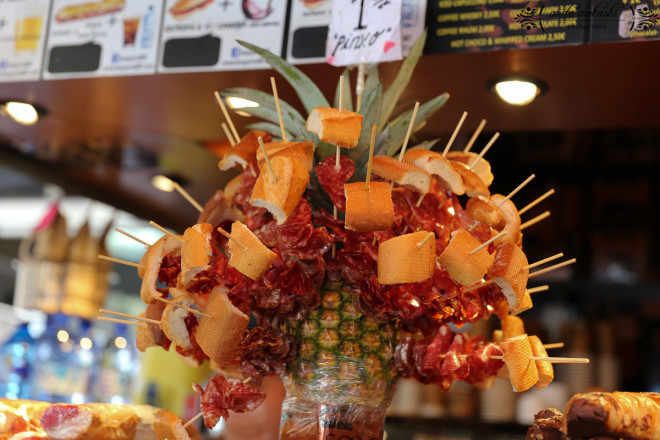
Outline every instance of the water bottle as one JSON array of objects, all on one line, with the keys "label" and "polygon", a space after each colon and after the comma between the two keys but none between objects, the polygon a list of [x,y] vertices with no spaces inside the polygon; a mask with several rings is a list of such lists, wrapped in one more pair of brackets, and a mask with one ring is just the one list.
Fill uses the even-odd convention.
[{"label": "water bottle", "polygon": [[113,336],[108,341],[100,357],[100,362],[94,382],[94,397],[96,401],[117,404],[126,404],[133,402],[132,391],[137,369],[137,358],[134,345],[128,342],[126,324],[115,324]]},{"label": "water bottle", "polygon": [[28,331],[28,323],[23,323],[18,327],[16,331],[0,348],[0,369],[2,376],[0,379],[0,397],[12,399],[25,399],[29,398],[31,385],[32,373],[31,368],[35,350],[35,342]]},{"label": "water bottle", "polygon": [[46,330],[36,343],[32,399],[54,403],[73,403],[78,404],[88,401],[88,391],[90,372],[83,363],[81,353],[84,349],[80,347],[80,338],[77,324],[75,319],[63,314],[59,313],[49,316]]},{"label": "water bottle", "polygon": [[150,5],[147,10],[147,13],[143,16],[141,39],[140,44],[143,49],[149,49],[153,38],[153,18],[154,14],[152,5]]}]

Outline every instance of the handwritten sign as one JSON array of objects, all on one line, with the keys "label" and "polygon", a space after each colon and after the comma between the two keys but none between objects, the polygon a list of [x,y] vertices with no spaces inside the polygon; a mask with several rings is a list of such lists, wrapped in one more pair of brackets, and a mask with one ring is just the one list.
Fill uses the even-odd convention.
[{"label": "handwritten sign", "polygon": [[326,59],[332,66],[343,66],[353,64],[378,62],[398,60],[402,58],[401,38],[401,0],[334,0],[332,7],[332,15],[326,45]]}]

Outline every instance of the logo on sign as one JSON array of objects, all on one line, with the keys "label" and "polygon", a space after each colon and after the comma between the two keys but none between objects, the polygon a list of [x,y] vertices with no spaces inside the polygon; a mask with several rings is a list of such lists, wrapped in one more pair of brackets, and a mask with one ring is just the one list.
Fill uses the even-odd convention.
[{"label": "logo on sign", "polygon": [[541,19],[541,14],[542,8],[533,8],[528,6],[514,16],[515,21],[521,24],[522,28],[526,30],[538,29],[539,28],[543,30],[543,23]]},{"label": "logo on sign", "polygon": [[231,56],[232,58],[236,58],[240,56],[240,48],[237,47],[233,47],[231,51]]},{"label": "logo on sign", "polygon": [[645,31],[650,29],[657,24],[660,20],[660,16],[656,14],[646,6],[635,8],[633,13],[635,18],[631,24],[630,31],[634,30],[641,31]]}]

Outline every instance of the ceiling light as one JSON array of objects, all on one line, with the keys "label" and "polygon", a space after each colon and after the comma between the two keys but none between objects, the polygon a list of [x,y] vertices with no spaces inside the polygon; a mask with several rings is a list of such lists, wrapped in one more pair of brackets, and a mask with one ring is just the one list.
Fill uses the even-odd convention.
[{"label": "ceiling light", "polygon": [[547,88],[543,82],[534,79],[509,77],[510,78],[501,78],[494,80],[489,83],[489,88],[503,100],[509,104],[521,106],[529,104],[538,96],[546,90]]},{"label": "ceiling light", "polygon": [[236,109],[256,107],[261,106],[257,102],[237,97],[227,97],[226,99],[227,103],[232,109]]},{"label": "ceiling light", "polygon": [[175,187],[174,186],[174,182],[169,178],[163,175],[156,175],[151,178],[151,183],[155,188],[165,192],[170,192],[174,191]]},{"label": "ceiling light", "polygon": [[33,105],[26,103],[14,101],[6,101],[1,103],[3,112],[19,123],[25,125],[32,125],[36,123],[38,119],[39,113]]}]

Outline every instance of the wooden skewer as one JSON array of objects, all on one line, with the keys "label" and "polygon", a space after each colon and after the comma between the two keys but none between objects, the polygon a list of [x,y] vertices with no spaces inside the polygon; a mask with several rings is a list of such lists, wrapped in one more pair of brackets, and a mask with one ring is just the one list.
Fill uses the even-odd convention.
[{"label": "wooden skewer", "polygon": [[420,196],[416,204],[416,207],[422,206],[421,205],[426,194],[420,194]]},{"label": "wooden skewer", "polygon": [[152,245],[138,238],[119,228],[115,228],[116,231],[140,243],[144,245],[145,246],[149,247]]},{"label": "wooden skewer", "polygon": [[144,268],[147,266],[145,265],[128,261],[98,254],[98,258],[100,259],[108,261],[122,264],[134,267],[140,268]]},{"label": "wooden skewer", "polygon": [[560,268],[572,264],[576,262],[575,258],[572,259],[561,263],[560,263],[538,271],[531,274],[529,274],[528,278],[531,278]]},{"label": "wooden skewer", "polygon": [[228,126],[224,121],[222,124],[221,122],[221,126],[225,134],[225,135],[231,146],[235,146],[236,145],[236,141],[234,139],[233,135],[232,135]]},{"label": "wooden skewer", "polygon": [[247,378],[242,381],[242,383],[246,384],[253,380],[253,377],[252,376],[248,376]]},{"label": "wooden skewer", "polygon": [[477,138],[480,134],[484,127],[486,123],[486,119],[482,119],[479,125],[463,151],[467,153],[468,152],[470,151]]},{"label": "wooden skewer", "polygon": [[140,321],[142,321],[158,325],[160,325],[161,321],[132,315],[125,313],[119,312],[103,309],[99,309],[99,313],[103,313],[113,315],[124,317]]},{"label": "wooden skewer", "polygon": [[262,150],[262,152],[264,155],[265,162],[270,173],[275,183],[277,184],[278,180],[271,166],[270,162],[265,146],[261,137],[259,135],[258,140],[258,141]]},{"label": "wooden skewer", "polygon": [[198,414],[189,420],[184,424],[181,426],[185,429],[196,421],[203,416],[203,412],[200,411]]},{"label": "wooden skewer", "polygon": [[[333,242],[331,252],[332,259],[334,259],[336,256],[336,243]],[[336,205],[333,205],[333,219],[336,220],[337,220],[337,209]]]},{"label": "wooden skewer", "polygon": [[97,316],[96,320],[99,320],[111,322],[124,324],[129,325],[133,325],[138,326],[139,324],[138,322],[107,317],[103,316]]},{"label": "wooden skewer", "polygon": [[510,199],[525,186],[532,180],[535,178],[535,174],[532,174],[524,181],[517,187],[512,191],[499,203],[498,207],[501,207],[504,203]]},{"label": "wooden skewer", "polygon": [[195,309],[179,304],[165,298],[159,297],[157,297],[156,300],[160,301],[173,306],[176,307],[186,310],[194,314],[205,317],[210,319],[213,317],[212,316]]},{"label": "wooden skewer", "polygon": [[549,257],[543,259],[531,264],[529,264],[522,269],[530,269],[554,260],[558,258],[559,258],[563,257],[563,253],[559,253]]},{"label": "wooden skewer", "polygon": [[463,290],[463,293],[472,292],[470,291],[476,290],[480,288],[494,283],[494,281],[492,280],[488,280],[481,283],[474,285],[471,287],[467,289]]},{"label": "wooden skewer", "polygon": [[544,194],[533,201],[523,208],[518,211],[518,214],[521,215],[523,214],[547,198],[555,193],[555,189],[551,189]]},{"label": "wooden skewer", "polygon": [[469,255],[473,255],[482,249],[486,247],[492,243],[493,242],[506,235],[507,233],[506,231],[502,231],[502,232],[483,243],[479,246],[471,251]]},{"label": "wooden skewer", "polygon": [[173,182],[174,187],[177,192],[181,195],[192,205],[197,209],[200,213],[203,212],[203,207],[193,198],[190,195],[179,183],[175,182]]},{"label": "wooden skewer", "polygon": [[498,138],[499,138],[500,134],[501,133],[497,132],[495,134],[488,143],[481,151],[479,154],[468,167],[471,169],[477,164],[480,159],[482,159],[487,152]]},{"label": "wooden skewer", "polygon": [[524,223],[520,226],[520,230],[523,230],[541,221],[550,216],[550,211],[545,211],[545,212]]},{"label": "wooden skewer", "polygon": [[420,103],[418,100],[415,104],[411,118],[402,148],[400,152],[398,160],[401,161],[403,160],[412,131]]},{"label": "wooden skewer", "polygon": [[374,235],[372,242],[372,247],[376,247],[375,246],[377,242],[377,237]]},{"label": "wooden skewer", "polygon": [[549,290],[549,285],[544,285],[536,287],[527,289],[527,293],[531,294]]},{"label": "wooden skewer", "polygon": [[186,242],[179,236],[169,231],[156,223],[152,221],[149,221],[150,225],[154,226],[162,232],[173,237],[182,243]]},{"label": "wooden skewer", "polygon": [[562,342],[557,343],[543,344],[543,347],[547,349],[563,348],[564,347],[564,343]]},{"label": "wooden skewer", "polygon": [[452,145],[462,125],[466,118],[468,113],[464,111],[461,118],[458,123],[449,140],[443,152],[443,157],[447,157],[446,156]]},{"label": "wooden skewer", "polygon": [[377,127],[374,125],[372,128],[370,144],[369,157],[367,167],[368,165],[367,171],[365,189],[368,192],[370,189],[370,179],[373,157],[375,143],[376,131]]},{"label": "wooden skewer", "polygon": [[421,242],[417,243],[417,247],[421,249],[435,234],[434,232],[429,232],[428,234]]},{"label": "wooden skewer", "polygon": [[[343,102],[344,86],[343,75],[340,75],[339,80],[339,102],[338,109],[340,113],[343,109]],[[336,160],[335,167],[336,169],[340,169],[340,147],[338,144],[336,147]]]},{"label": "wooden skewer", "polygon": [[214,93],[216,100],[220,106],[222,112],[225,118],[231,129],[233,135],[236,140],[240,140],[240,136],[239,136],[223,101],[219,93],[216,90]]},{"label": "wooden skewer", "polygon": [[279,121],[282,135],[282,139],[284,142],[288,142],[286,135],[285,127],[284,127],[281,109],[276,85],[274,77],[271,77],[271,84],[278,114]]},{"label": "wooden skewer", "polygon": [[239,242],[234,238],[226,231],[220,227],[217,228],[218,232],[219,232],[227,238],[243,248],[243,250],[247,250],[247,247],[241,243]]},{"label": "wooden skewer", "polygon": [[[547,361],[553,363],[570,363],[589,364],[589,358],[579,358],[557,357],[530,357],[529,360],[540,361]],[[505,356],[494,356],[496,355],[488,357],[491,359],[496,359],[503,360]],[[458,357],[461,358],[466,358],[469,356],[465,354],[459,354]],[[441,354],[437,357],[443,358],[447,356],[446,354]]]}]

